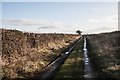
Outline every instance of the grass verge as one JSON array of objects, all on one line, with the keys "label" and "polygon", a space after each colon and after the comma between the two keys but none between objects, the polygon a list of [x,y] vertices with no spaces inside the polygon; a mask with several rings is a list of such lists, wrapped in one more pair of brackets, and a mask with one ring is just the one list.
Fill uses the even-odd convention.
[{"label": "grass verge", "polygon": [[66,79],[70,80],[83,79],[84,68],[82,67],[84,67],[83,60],[83,53],[82,49],[83,43],[83,39],[82,39],[75,48],[65,62],[61,67],[57,73],[54,79],[55,80],[59,80],[63,79],[68,80]]}]

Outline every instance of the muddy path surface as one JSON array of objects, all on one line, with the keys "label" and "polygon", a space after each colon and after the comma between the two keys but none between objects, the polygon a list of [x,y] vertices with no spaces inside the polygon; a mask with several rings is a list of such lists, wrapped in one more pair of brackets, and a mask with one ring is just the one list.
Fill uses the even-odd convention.
[{"label": "muddy path surface", "polygon": [[92,79],[90,80],[95,80],[93,79],[97,78],[97,76],[94,68],[92,62],[91,64],[90,59],[88,55],[89,53],[87,47],[87,41],[85,37],[84,38],[84,47],[83,48],[84,54],[83,59],[84,57],[84,76],[85,80]]}]

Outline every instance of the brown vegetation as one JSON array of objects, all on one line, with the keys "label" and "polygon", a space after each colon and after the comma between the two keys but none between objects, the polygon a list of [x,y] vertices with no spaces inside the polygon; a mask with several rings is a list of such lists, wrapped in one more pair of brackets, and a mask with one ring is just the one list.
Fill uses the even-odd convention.
[{"label": "brown vegetation", "polygon": [[30,75],[35,71],[39,71],[41,70],[51,62],[58,56],[62,53],[62,51],[66,48],[77,39],[81,36],[77,35],[71,34],[46,34],[28,33],[24,33],[20,31],[14,30],[8,30],[2,29],[2,59],[4,64],[3,68],[4,76],[9,78],[13,78],[24,77],[22,76],[23,71],[25,73],[30,73]]},{"label": "brown vegetation", "polygon": [[102,73],[100,73],[102,76],[102,77],[106,77],[106,76],[102,74],[103,73],[104,73],[108,76],[110,77],[110,76],[114,78],[120,78],[119,74],[120,76],[120,42],[119,44],[120,40],[119,42],[120,38],[120,31],[117,32],[105,33],[100,34],[92,35],[87,36],[88,41],[89,43],[89,47],[88,45],[90,53],[91,56],[90,56],[93,62],[96,66]]}]

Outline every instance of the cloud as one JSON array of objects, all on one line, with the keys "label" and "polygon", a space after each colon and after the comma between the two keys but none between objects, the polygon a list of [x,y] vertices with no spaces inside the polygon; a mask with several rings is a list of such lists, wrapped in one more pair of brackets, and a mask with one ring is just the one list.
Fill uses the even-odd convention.
[{"label": "cloud", "polygon": [[118,16],[116,15],[111,15],[109,16],[101,17],[88,19],[89,22],[92,23],[98,23],[111,22],[117,22],[118,18]]},{"label": "cloud", "polygon": [[114,30],[117,30],[117,27],[98,27],[100,28],[91,29],[83,32],[88,33],[97,33],[106,32],[110,32]]},{"label": "cloud", "polygon": [[52,26],[48,25],[49,26],[42,26],[37,29],[49,29],[58,28],[56,26]]},{"label": "cloud", "polygon": [[[73,24],[68,25],[63,23],[59,21],[49,21],[45,20],[31,19],[18,19],[14,20],[16,19],[12,20],[0,20],[1,21],[2,21],[4,27],[6,28],[17,29],[25,31],[36,32],[36,31],[39,32],[47,32],[54,33],[52,32],[69,33],[67,32],[75,33],[75,31],[79,29],[80,30],[85,33],[98,33],[102,31],[102,32],[105,31],[103,32],[114,30],[116,29],[110,28],[111,26],[115,27],[116,25],[116,24],[118,17],[114,15],[110,16],[108,16],[103,18],[97,19],[98,18],[90,19],[88,20],[90,21],[84,24],[75,23]],[[107,26],[105,27],[100,27],[102,26]],[[109,22],[111,23],[106,23]],[[93,23],[95,24],[92,24]]]},{"label": "cloud", "polygon": [[13,25],[20,26],[39,26],[39,28],[54,28],[63,26],[63,23],[58,21],[47,21],[43,20],[31,19],[20,19],[22,20],[18,19],[20,20],[2,20],[2,23],[5,24]]}]

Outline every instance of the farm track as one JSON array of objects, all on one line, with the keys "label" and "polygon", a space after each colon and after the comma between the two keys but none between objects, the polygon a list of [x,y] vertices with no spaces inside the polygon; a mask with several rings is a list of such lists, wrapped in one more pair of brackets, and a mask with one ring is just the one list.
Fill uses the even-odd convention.
[{"label": "farm track", "polygon": [[76,80],[83,79],[84,72],[83,67],[84,66],[83,63],[83,53],[82,49],[83,45],[83,37],[80,42],[78,42],[76,46],[73,50],[70,55],[66,60],[59,70],[55,76],[53,80]]},{"label": "farm track", "polygon": [[97,76],[92,64],[90,61],[90,59],[88,55],[89,53],[87,47],[87,41],[85,37],[84,38],[84,49],[83,47],[84,54],[83,59],[84,57],[84,76],[85,80],[90,80],[88,79],[95,80],[93,79],[97,78]]},{"label": "farm track", "polygon": [[62,66],[60,70],[58,71],[57,75],[56,75],[54,80],[65,80],[67,79],[70,80],[68,79],[73,80],[93,80],[97,79],[96,73],[97,74],[93,67],[93,66],[88,55],[89,53],[87,49],[87,41],[85,37],[83,37],[81,42],[79,42],[72,52],[71,55],[70,55]]},{"label": "farm track", "polygon": [[46,67],[43,71],[41,75],[40,80],[45,80],[49,79],[50,80],[51,79],[52,80],[55,74],[62,64],[64,64],[64,62],[68,57],[76,46],[79,41],[80,43],[81,38],[76,41],[75,42],[72,46],[73,47],[68,47],[64,52],[64,54],[62,54],[54,61]]}]

